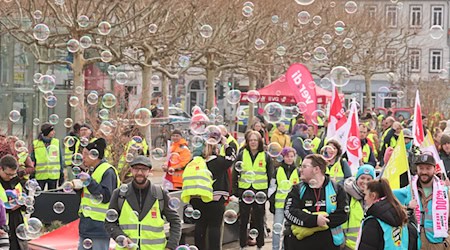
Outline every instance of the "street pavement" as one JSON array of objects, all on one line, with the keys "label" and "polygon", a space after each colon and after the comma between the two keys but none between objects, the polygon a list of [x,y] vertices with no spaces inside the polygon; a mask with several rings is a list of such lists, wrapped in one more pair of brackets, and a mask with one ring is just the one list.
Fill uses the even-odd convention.
[{"label": "street pavement", "polygon": [[[152,160],[152,166],[153,164],[152,173],[152,177],[151,175],[150,180],[153,184],[157,185],[161,185],[162,183],[162,178],[164,173],[161,168],[163,161],[158,161]],[[223,250],[232,250],[239,249],[239,245],[238,241],[236,241],[223,245]],[[272,238],[272,233],[270,233],[268,238],[267,236],[265,240],[265,246],[261,249],[266,250],[272,249],[272,241],[271,236]],[[268,209],[268,203],[267,206],[266,210],[267,220],[267,224],[269,228],[272,228],[273,222],[273,214],[270,213]],[[188,237],[186,240],[188,244],[194,244],[194,240],[193,237]],[[245,249],[256,249],[256,245],[252,247],[248,247]]]}]

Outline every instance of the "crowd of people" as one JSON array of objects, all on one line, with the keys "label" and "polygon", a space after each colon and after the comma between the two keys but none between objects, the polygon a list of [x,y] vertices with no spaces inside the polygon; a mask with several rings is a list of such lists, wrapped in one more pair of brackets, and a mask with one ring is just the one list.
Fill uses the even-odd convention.
[{"label": "crowd of people", "polygon": [[[324,116],[320,125],[308,124],[302,114],[286,123],[269,124],[258,117],[252,122],[242,138],[235,138],[224,125],[217,126],[218,132],[205,133],[203,143],[194,150],[189,139],[179,130],[172,131],[166,161],[162,166],[164,174],[162,187],[151,183],[149,176],[152,168],[151,149],[143,137],[130,137],[117,164],[110,160],[113,141],[94,136],[96,131],[88,124],[75,124],[68,135],[73,144],[55,138],[55,127],[48,123],[42,125],[38,137],[31,143],[29,154],[25,144],[14,136],[0,135],[0,249],[28,249],[27,241],[15,231],[30,217],[29,205],[12,201],[9,191],[15,190],[18,194],[63,188],[75,191],[81,198],[79,209],[79,249],[109,249],[110,239],[115,240],[117,249],[179,249],[183,223],[188,223],[186,216],[192,218],[195,225],[194,241],[196,249],[221,249],[225,214],[236,214],[238,219],[224,223],[239,223],[239,245],[242,250],[254,245],[261,250],[267,237],[272,237],[272,249],[449,249],[448,230],[449,203],[447,175],[436,172],[436,158],[413,145],[412,120],[400,116],[375,114],[368,110],[361,114],[359,129],[362,156],[356,174],[352,174],[347,158],[346,148],[333,138],[327,138],[327,121]],[[388,181],[378,174],[388,162],[401,134],[403,134],[410,168],[410,182],[404,188],[392,190]],[[425,132],[432,136],[446,172],[450,170],[450,121],[435,122],[429,129],[427,118],[422,116]],[[186,204],[184,214],[179,214],[169,192],[179,191],[181,201]],[[268,226],[268,216],[273,216],[273,224]],[[229,203],[238,203],[231,212]],[[169,159],[173,155],[178,156],[176,161]],[[199,215],[192,217],[192,209]]]}]

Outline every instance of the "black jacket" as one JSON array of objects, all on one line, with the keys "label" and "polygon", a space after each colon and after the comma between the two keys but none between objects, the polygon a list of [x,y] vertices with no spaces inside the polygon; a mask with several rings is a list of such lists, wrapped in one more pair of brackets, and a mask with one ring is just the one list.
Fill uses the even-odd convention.
[{"label": "black jacket", "polygon": [[[376,219],[377,218],[392,226],[397,227],[402,225],[402,221],[398,218],[396,214],[393,206],[385,200],[380,201],[375,203],[366,211],[366,216],[373,216],[374,218],[367,219],[364,223],[362,228],[360,244],[358,249],[371,250],[384,250],[384,234],[382,229],[380,225]],[[410,224],[408,224],[408,230],[409,236],[408,249],[410,250],[417,249],[417,230]]]},{"label": "black jacket", "polygon": [[439,153],[439,155],[444,164],[445,168],[445,171],[448,172],[450,171],[450,154],[445,153],[444,150],[441,149]]},{"label": "black jacket", "polygon": [[[319,190],[310,188],[307,184],[301,183],[293,187],[293,188],[287,197],[285,204],[285,209],[284,213],[288,223],[310,228],[317,227],[317,215],[312,215],[301,210],[305,209],[311,212],[316,212],[316,203],[317,201],[314,192]],[[317,232],[310,236],[299,241],[294,237],[291,245],[289,249],[335,249],[337,246],[334,245],[330,228],[328,230]],[[336,193],[337,206],[336,211],[328,216],[329,221],[328,226],[331,228],[341,225],[348,220],[348,213],[345,212],[345,207],[348,206],[347,196],[342,186],[333,183]],[[326,211],[325,198],[325,188],[329,181],[332,181],[327,174],[321,190],[320,188],[320,196],[319,200],[321,204],[319,208],[320,211]],[[306,189],[301,200],[300,198],[300,185],[305,185]],[[293,235],[291,234],[289,225],[287,234]],[[318,244],[320,241],[320,247],[318,248]]]},{"label": "black jacket", "polygon": [[235,159],[235,148],[231,145],[225,149],[225,156],[218,156],[214,155],[209,157],[206,161],[207,166],[209,170],[212,174],[212,179],[214,180],[213,187],[213,191],[221,191],[230,192],[230,183],[229,179],[228,170],[232,165]]}]

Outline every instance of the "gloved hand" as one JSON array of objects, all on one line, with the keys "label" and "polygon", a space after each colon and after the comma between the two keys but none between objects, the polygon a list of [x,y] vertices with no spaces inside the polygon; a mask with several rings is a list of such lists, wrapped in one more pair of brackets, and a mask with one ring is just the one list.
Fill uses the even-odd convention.
[{"label": "gloved hand", "polygon": [[[310,236],[316,232],[327,230],[330,227],[327,225],[320,227],[315,227],[311,228],[303,227],[295,225],[291,225],[291,229],[294,236],[299,240],[301,240],[309,236]],[[316,215],[320,214],[325,215],[329,215],[325,212],[322,211],[318,212],[311,213]],[[304,211],[309,213],[310,212],[306,210],[302,210]]]}]

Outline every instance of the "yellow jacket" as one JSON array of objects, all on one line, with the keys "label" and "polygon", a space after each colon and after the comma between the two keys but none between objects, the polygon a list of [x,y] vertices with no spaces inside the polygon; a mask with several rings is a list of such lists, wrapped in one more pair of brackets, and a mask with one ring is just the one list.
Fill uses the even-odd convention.
[{"label": "yellow jacket", "polygon": [[275,129],[273,135],[272,133],[271,142],[278,142],[283,148],[287,146],[291,146],[291,141],[290,136],[282,133],[277,129]]}]

